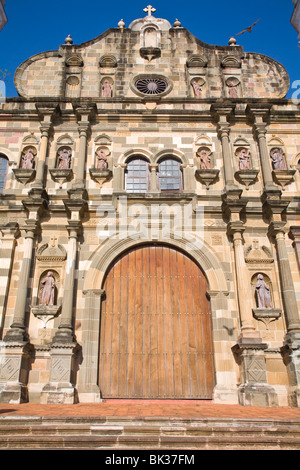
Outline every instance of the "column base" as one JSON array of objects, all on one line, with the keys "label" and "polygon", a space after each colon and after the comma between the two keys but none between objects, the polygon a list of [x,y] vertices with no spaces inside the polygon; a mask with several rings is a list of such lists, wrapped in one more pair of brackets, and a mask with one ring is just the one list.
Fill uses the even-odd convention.
[{"label": "column base", "polygon": [[41,393],[41,403],[46,404],[74,404],[78,402],[77,391],[75,387],[76,379],[77,362],[76,360],[81,349],[77,343],[73,342],[53,343],[52,342],[50,354],[51,358],[50,379],[49,383],[45,385]]},{"label": "column base", "polygon": [[41,393],[41,404],[73,404],[78,403],[77,391],[74,386],[70,383],[48,383],[43,389]]},{"label": "column base", "polygon": [[300,408],[300,347],[299,340],[292,342],[290,337],[289,340],[281,349],[281,352],[283,359],[285,366],[286,364],[289,381],[288,399],[289,406]]},{"label": "column base", "polygon": [[0,403],[15,404],[27,403],[29,401],[28,396],[28,391],[27,386],[20,383],[16,383],[12,383],[0,384]]},{"label": "column base", "polygon": [[235,405],[239,403],[238,398],[237,389],[229,386],[217,385],[216,385],[213,392],[213,402],[216,404],[235,404]]},{"label": "column base", "polygon": [[80,403],[102,403],[103,401],[100,390],[98,386],[93,384],[88,384],[84,385],[78,385],[78,389],[77,390]]},{"label": "column base", "polygon": [[1,342],[0,359],[0,403],[13,403],[17,404],[21,403],[28,402],[28,390],[27,386],[28,380],[28,375],[30,368],[30,362],[33,346],[28,343],[9,342],[9,343]]},{"label": "column base", "polygon": [[267,407],[278,407],[278,398],[274,388],[267,384],[267,376],[265,355],[264,350],[268,347],[266,343],[262,343],[261,339],[256,337],[252,338],[240,338],[239,341],[232,349],[236,360],[240,367],[241,377],[241,383],[238,389],[238,396],[240,405],[244,406]]},{"label": "column base", "polygon": [[278,400],[277,395],[274,389],[270,386],[266,384],[243,384],[239,386],[238,391],[239,404],[243,406],[266,407],[278,407]]}]

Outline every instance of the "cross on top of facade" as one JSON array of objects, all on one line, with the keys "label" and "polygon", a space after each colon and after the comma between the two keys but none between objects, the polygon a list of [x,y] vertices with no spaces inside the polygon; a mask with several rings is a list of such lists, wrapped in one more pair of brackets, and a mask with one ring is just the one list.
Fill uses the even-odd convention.
[{"label": "cross on top of facade", "polygon": [[143,11],[146,13],[148,13],[148,16],[152,16],[152,12],[153,14],[156,10],[155,8],[150,5],[148,5]]}]

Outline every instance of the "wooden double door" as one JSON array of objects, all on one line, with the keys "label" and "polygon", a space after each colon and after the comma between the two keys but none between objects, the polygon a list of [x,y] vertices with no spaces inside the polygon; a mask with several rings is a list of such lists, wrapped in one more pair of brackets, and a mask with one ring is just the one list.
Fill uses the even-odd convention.
[{"label": "wooden double door", "polygon": [[195,262],[181,252],[167,246],[144,246],[132,250],[121,256],[110,269],[106,277],[104,287],[106,294],[102,303],[101,321],[99,372],[99,385],[103,398],[178,399],[211,399],[214,385],[214,367],[210,305],[206,296],[207,284],[204,274]]}]

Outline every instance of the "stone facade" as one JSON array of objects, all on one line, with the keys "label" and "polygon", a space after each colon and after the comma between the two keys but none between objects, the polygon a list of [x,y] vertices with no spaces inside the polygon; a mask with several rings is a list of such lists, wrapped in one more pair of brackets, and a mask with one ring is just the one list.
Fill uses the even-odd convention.
[{"label": "stone facade", "polygon": [[[149,11],[146,17],[133,21],[127,29],[123,22],[92,40],[76,46],[69,36],[59,50],[39,54],[27,60],[16,70],[15,83],[20,97],[7,99],[0,109],[0,153],[7,165],[7,174],[0,201],[1,247],[1,286],[0,305],[1,349],[0,398],[2,402],[26,401],[48,403],[102,402],[98,381],[100,317],[104,278],[114,260],[129,249],[146,243],[167,244],[190,255],[205,273],[209,287],[207,294],[211,306],[215,373],[214,402],[262,406],[299,405],[300,298],[299,253],[300,129],[298,104],[285,98],[289,88],[289,78],[283,66],[261,54],[247,53],[231,39],[228,46],[213,46],[201,42],[177,21],[173,26],[166,20],[157,18]],[[159,206],[192,209],[189,228],[178,235],[172,226],[167,239],[158,213],[152,210]],[[180,163],[183,185],[177,193],[162,192],[158,184],[159,163],[167,156]],[[128,164],[134,156],[140,156],[149,166],[149,186],[146,192],[129,192],[126,186]],[[261,273],[271,297],[271,305],[259,308],[255,291]],[[41,291],[48,286],[46,278],[52,272],[52,304],[41,304]],[[126,229],[124,233],[124,206],[126,210]],[[139,216],[138,205],[143,208],[143,217]],[[201,214],[201,228],[196,223]]]}]

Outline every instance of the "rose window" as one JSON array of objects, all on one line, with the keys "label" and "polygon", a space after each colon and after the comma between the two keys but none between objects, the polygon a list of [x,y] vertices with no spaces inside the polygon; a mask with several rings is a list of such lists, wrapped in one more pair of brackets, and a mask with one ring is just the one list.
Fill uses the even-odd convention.
[{"label": "rose window", "polygon": [[167,81],[159,78],[144,78],[136,81],[135,85],[136,87],[141,93],[149,95],[157,95],[164,92],[167,89],[168,85]]}]

